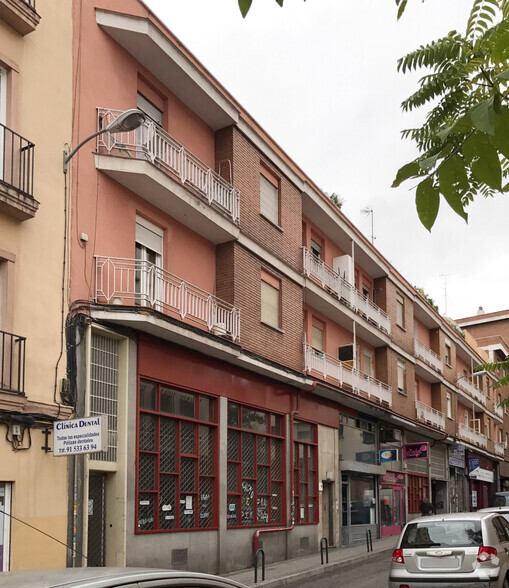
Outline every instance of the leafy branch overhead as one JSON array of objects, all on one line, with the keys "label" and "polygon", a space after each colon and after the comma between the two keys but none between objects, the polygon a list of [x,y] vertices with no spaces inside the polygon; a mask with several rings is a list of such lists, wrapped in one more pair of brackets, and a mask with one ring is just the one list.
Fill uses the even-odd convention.
[{"label": "leafy branch overhead", "polygon": [[[244,18],[245,18],[252,4],[252,0],[238,0],[239,8],[243,17]],[[285,0],[275,0],[278,5],[282,7],[283,5],[283,1]]]},{"label": "leafy branch overhead", "polygon": [[[442,197],[455,212],[467,221],[467,205],[477,196],[491,197],[500,192],[509,192],[509,31],[509,0],[474,0],[464,35],[452,30],[447,36],[420,47],[398,60],[398,71],[403,73],[425,69],[417,90],[402,103],[402,110],[408,112],[424,106],[430,107],[425,122],[421,127],[402,130],[402,138],[409,138],[415,142],[420,153],[419,157],[400,168],[393,183],[395,188],[408,179],[416,183],[416,208],[422,224],[430,231],[435,222]],[[406,6],[406,0],[396,0],[399,19]]]}]

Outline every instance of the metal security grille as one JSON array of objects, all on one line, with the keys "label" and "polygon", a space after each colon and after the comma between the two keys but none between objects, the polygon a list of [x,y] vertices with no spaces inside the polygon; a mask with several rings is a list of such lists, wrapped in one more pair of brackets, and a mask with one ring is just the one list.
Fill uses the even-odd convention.
[{"label": "metal security grille", "polygon": [[214,528],[218,524],[214,498],[217,491],[216,463],[214,456],[217,445],[217,423],[214,415],[218,413],[213,406],[214,400],[204,396],[176,390],[143,379],[140,383],[140,406],[138,432],[137,508],[138,531],[169,531],[183,529]]},{"label": "metal security grille", "polygon": [[119,358],[118,341],[109,337],[93,332],[91,346],[90,377],[90,416],[106,415],[108,423],[108,451],[89,455],[91,460],[117,462],[118,402],[118,372]]},{"label": "metal security grille", "polygon": [[282,416],[256,410],[230,402],[228,406],[228,441],[227,454],[228,458],[227,475],[228,508],[227,517],[227,527],[284,524],[283,504],[283,474],[284,468]]},{"label": "metal security grille", "polygon": [[88,538],[87,561],[88,567],[101,567],[105,565],[105,476],[100,474],[91,474],[89,478],[88,518]]}]

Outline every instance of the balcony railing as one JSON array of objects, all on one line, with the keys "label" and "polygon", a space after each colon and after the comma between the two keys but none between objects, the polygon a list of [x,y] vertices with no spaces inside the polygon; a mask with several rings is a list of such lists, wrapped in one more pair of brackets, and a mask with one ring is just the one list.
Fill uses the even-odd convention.
[{"label": "balcony railing", "polygon": [[458,426],[458,435],[463,439],[486,449],[487,443],[487,439],[485,435],[474,430],[465,425],[460,423]]},{"label": "balcony railing", "polygon": [[[105,133],[98,136],[97,143],[98,152],[105,150],[110,153],[144,159],[155,165],[184,185],[190,186],[212,207],[216,209],[236,223],[239,221],[239,193],[234,187],[185,148],[154,122],[147,120],[141,127],[133,131],[113,134]],[[108,125],[120,115],[122,111],[102,108],[98,108],[98,130]]]},{"label": "balcony railing", "polygon": [[503,457],[505,453],[505,443],[496,441],[494,441],[494,448],[495,454]]},{"label": "balcony railing", "polygon": [[484,393],[475,385],[468,378],[468,376],[458,374],[457,381],[457,386],[467,393],[473,398],[486,407],[486,397]]},{"label": "balcony railing", "polygon": [[429,424],[443,431],[445,430],[445,414],[419,401],[416,401],[416,415],[417,419],[424,423]]},{"label": "balcony railing", "polygon": [[239,309],[147,261],[96,256],[96,301],[100,303],[146,307],[152,308],[164,314],[193,322],[215,334],[227,337],[236,342],[240,337],[240,316]]},{"label": "balcony railing", "polygon": [[10,333],[0,330],[0,391],[9,392],[19,394],[24,394],[25,378],[25,354],[26,338]]},{"label": "balcony railing", "polygon": [[8,186],[25,195],[33,198],[34,157],[35,145],[23,137],[2,124],[0,124],[0,182]]},{"label": "balcony railing", "polygon": [[313,371],[320,373],[325,378],[330,377],[338,381],[340,386],[347,385],[352,388],[353,392],[357,394],[365,394],[371,400],[392,406],[392,388],[386,384],[371,377],[345,363],[338,360],[331,356],[316,350],[309,344],[304,344],[305,366],[305,371],[309,373]]},{"label": "balcony railing", "polygon": [[331,291],[344,303],[360,313],[369,322],[386,333],[390,334],[390,318],[391,317],[348,282],[305,247],[303,247],[303,269],[305,274],[313,277],[321,283],[322,287]]},{"label": "balcony railing", "polygon": [[505,418],[504,417],[504,410],[502,406],[495,405],[494,413],[501,419]]},{"label": "balcony railing", "polygon": [[420,358],[432,368],[436,371],[442,374],[443,368],[443,362],[439,355],[438,355],[433,351],[421,342],[416,338],[414,338],[414,352],[416,356]]}]

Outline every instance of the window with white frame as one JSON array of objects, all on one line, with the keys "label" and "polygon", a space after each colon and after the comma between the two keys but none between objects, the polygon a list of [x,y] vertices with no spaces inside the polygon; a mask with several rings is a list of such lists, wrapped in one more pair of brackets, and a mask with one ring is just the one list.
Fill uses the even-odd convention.
[{"label": "window with white frame", "polygon": [[404,394],[406,389],[405,385],[406,375],[406,365],[404,361],[398,360],[397,365],[398,387],[398,392]]},{"label": "window with white frame", "polygon": [[450,341],[446,339],[445,344],[445,361],[448,366],[451,366],[451,343]]},{"label": "window with white frame", "polygon": [[147,306],[148,304],[153,306],[162,301],[164,291],[162,279],[162,272],[155,268],[162,268],[163,260],[163,237],[164,233],[162,229],[144,218],[136,216],[136,234],[135,253],[136,261],[135,286],[136,304]]},{"label": "window with white frame", "polygon": [[373,355],[372,351],[367,349],[363,349],[363,371],[368,377],[374,378],[374,370]]},{"label": "window with white frame", "polygon": [[266,272],[262,270],[261,279],[261,322],[275,328],[280,328],[280,281]]},{"label": "window with white frame", "polygon": [[322,256],[322,244],[320,243],[316,240],[312,238],[311,241],[311,250],[313,254],[314,255],[321,260]]},{"label": "window with white frame", "polygon": [[262,174],[260,174],[260,213],[275,225],[279,225],[279,188]]},{"label": "window with white frame", "polygon": [[404,302],[404,296],[400,292],[396,292],[396,324],[401,327],[405,327],[404,314],[405,305]]},{"label": "window with white frame", "polygon": [[138,92],[137,97],[137,105],[138,109],[142,110],[149,118],[162,127],[163,123],[163,112],[142,94]]},{"label": "window with white frame", "polygon": [[323,326],[313,325],[312,328],[312,346],[316,351],[323,352],[324,350],[324,333]]},{"label": "window with white frame", "polygon": [[0,572],[9,571],[10,549],[10,523],[11,501],[11,484],[8,482],[0,482]]},{"label": "window with white frame", "polygon": [[450,392],[447,392],[446,397],[446,406],[447,416],[448,418],[452,418],[452,397]]}]

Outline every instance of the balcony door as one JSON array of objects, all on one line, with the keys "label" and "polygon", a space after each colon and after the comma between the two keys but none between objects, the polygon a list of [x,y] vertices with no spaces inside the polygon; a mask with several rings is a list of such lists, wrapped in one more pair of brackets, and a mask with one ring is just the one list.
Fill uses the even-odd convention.
[{"label": "balcony door", "polygon": [[9,566],[10,526],[11,488],[11,484],[6,482],[0,482],[0,572],[5,571],[9,571]]},{"label": "balcony door", "polygon": [[164,301],[164,282],[162,273],[163,251],[163,230],[145,219],[137,216],[136,223],[136,241],[135,248],[136,252],[135,289],[135,301],[137,305],[146,306],[150,306],[157,310],[162,310],[162,304]]},{"label": "balcony door", "polygon": [[0,127],[0,180],[4,180],[4,156],[5,134],[5,129],[7,113],[6,105],[7,99],[7,71],[0,66],[0,125],[5,125]]}]

